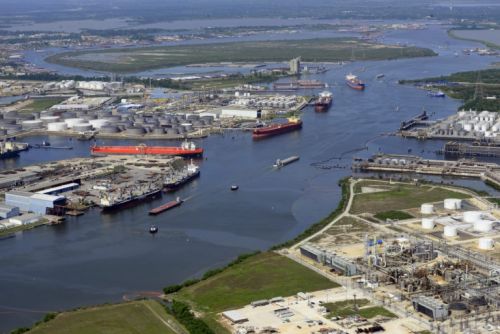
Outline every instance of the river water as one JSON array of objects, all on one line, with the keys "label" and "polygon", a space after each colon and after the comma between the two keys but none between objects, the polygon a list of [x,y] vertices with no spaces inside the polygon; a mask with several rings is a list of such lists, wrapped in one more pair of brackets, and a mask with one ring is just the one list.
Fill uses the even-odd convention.
[{"label": "river water", "polygon": [[[249,134],[236,132],[199,140],[206,153],[201,163],[201,177],[175,195],[188,199],[181,207],[155,217],[148,216],[149,209],[171,199],[174,195],[113,214],[103,215],[96,209],[56,227],[41,227],[0,241],[0,333],[24,325],[29,325],[42,317],[44,313],[87,305],[121,300],[123,295],[140,291],[160,290],[164,286],[199,275],[208,269],[223,265],[241,253],[269,247],[293,237],[332,211],[337,205],[340,193],[337,181],[350,173],[350,165],[353,156],[366,157],[377,152],[406,153],[410,147],[414,153],[436,158],[434,151],[444,143],[439,141],[419,141],[379,135],[397,130],[401,121],[419,113],[424,108],[438,118],[454,113],[461,101],[432,98],[413,87],[398,85],[396,80],[446,74],[458,71],[487,67],[495,58],[452,54],[477,43],[450,40],[442,29],[431,28],[437,30],[427,35],[421,31],[389,34],[386,38],[414,44],[436,45],[439,57],[375,62],[358,62],[332,68],[329,72],[309,77],[329,82],[335,97],[333,108],[327,113],[319,114],[308,108],[303,112],[304,128],[300,131],[253,143]],[[30,144],[48,140],[54,145],[73,145],[74,150],[31,151],[21,153],[19,158],[0,161],[1,170],[41,162],[89,155],[89,143],[60,138],[35,137],[26,139]],[[367,82],[366,92],[354,91],[343,84],[343,77],[351,70]],[[299,154],[301,160],[276,172],[271,167],[275,159]],[[319,169],[310,164],[332,158],[331,164],[346,168]],[[485,189],[480,181],[467,180],[456,182]],[[151,223],[159,227],[159,233],[153,236],[146,232]],[[239,184],[240,190],[234,193],[229,190],[230,184]],[[98,140],[99,144],[118,144],[111,140]],[[374,79],[379,72],[387,75],[381,81]],[[367,144],[368,150],[356,151]],[[132,141],[120,141],[119,143],[139,143]]]}]

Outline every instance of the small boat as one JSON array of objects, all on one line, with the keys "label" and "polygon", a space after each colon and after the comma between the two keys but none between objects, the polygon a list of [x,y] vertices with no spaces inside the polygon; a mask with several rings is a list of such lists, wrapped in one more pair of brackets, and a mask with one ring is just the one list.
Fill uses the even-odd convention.
[{"label": "small boat", "polygon": [[446,95],[443,91],[439,90],[440,91],[431,91],[427,94],[429,94],[429,96],[434,97],[444,98]]},{"label": "small boat", "polygon": [[381,73],[377,75],[376,76],[377,79],[381,79],[381,78],[385,77],[385,74]]},{"label": "small boat", "polygon": [[151,225],[149,229],[149,233],[154,234],[156,234],[158,231],[158,227],[154,225]]},{"label": "small boat", "polygon": [[235,191],[239,189],[239,186],[237,185],[231,185],[230,189],[232,190],[230,191]]}]

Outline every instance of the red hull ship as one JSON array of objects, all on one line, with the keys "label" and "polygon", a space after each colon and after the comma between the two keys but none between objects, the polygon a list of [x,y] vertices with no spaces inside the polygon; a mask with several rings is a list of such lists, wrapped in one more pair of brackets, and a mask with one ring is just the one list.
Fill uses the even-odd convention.
[{"label": "red hull ship", "polygon": [[151,146],[142,145],[134,146],[95,146],[91,147],[91,155],[107,155],[111,154],[134,155],[168,155],[188,157],[194,157],[203,155],[203,148],[197,148],[194,143],[190,142],[185,142],[179,147]]},{"label": "red hull ship", "polygon": [[178,198],[176,200],[168,202],[156,208],[150,210],[149,213],[151,215],[156,215],[168,210],[172,209],[179,206],[183,203],[183,200],[182,200]]},{"label": "red hull ship", "polygon": [[289,119],[288,123],[276,124],[272,124],[268,126],[261,128],[254,129],[253,134],[253,139],[259,139],[277,135],[300,129],[302,128],[302,121],[298,119]]}]

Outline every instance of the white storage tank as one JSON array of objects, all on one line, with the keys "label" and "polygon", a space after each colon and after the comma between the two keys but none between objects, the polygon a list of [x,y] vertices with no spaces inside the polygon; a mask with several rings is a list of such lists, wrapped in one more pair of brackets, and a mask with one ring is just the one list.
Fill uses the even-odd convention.
[{"label": "white storage tank", "polygon": [[73,130],[81,132],[88,131],[92,130],[92,125],[88,123],[78,123],[73,125]]},{"label": "white storage tank", "polygon": [[484,250],[488,250],[493,249],[494,245],[494,240],[490,238],[480,238],[478,241],[478,248]]},{"label": "white storage tank", "polygon": [[42,121],[45,123],[57,122],[60,118],[60,116],[41,116],[40,119]]},{"label": "white storage tank", "polygon": [[466,123],[463,125],[463,129],[468,132],[472,131],[473,127],[474,126],[470,123]]},{"label": "white storage tank", "polygon": [[467,223],[474,223],[477,221],[481,220],[482,216],[482,213],[478,211],[468,211],[463,213],[463,221]]},{"label": "white storage tank", "polygon": [[492,231],[494,223],[493,221],[487,220],[477,220],[476,222],[475,220],[473,227],[474,231],[479,232],[488,232]]},{"label": "white storage tank", "polygon": [[68,128],[73,128],[74,125],[79,123],[83,123],[86,121],[82,118],[67,118],[69,119],[65,119],[65,123],[66,123]]},{"label": "white storage tank", "polygon": [[434,208],[433,204],[425,203],[421,205],[421,214],[432,214],[434,212]]},{"label": "white storage tank", "polygon": [[456,237],[457,235],[457,227],[453,226],[444,226],[444,237]]},{"label": "white storage tank", "polygon": [[40,120],[24,120],[26,121],[22,121],[21,126],[22,124],[22,128],[27,130],[34,129],[42,128],[43,126],[43,122]]},{"label": "white storage tank", "polygon": [[104,126],[109,124],[109,121],[104,119],[92,119],[94,120],[89,120],[88,123],[91,124],[94,129],[100,129]]},{"label": "white storage tank", "polygon": [[434,218],[422,218],[421,225],[422,228],[425,229],[433,229],[435,225],[434,224]]},{"label": "white storage tank", "polygon": [[462,200],[458,199],[449,198],[444,200],[444,208],[448,210],[457,210],[461,209],[462,205]]},{"label": "white storage tank", "polygon": [[53,123],[48,123],[47,126],[48,131],[63,131],[67,130],[67,126],[65,122],[51,122]]}]

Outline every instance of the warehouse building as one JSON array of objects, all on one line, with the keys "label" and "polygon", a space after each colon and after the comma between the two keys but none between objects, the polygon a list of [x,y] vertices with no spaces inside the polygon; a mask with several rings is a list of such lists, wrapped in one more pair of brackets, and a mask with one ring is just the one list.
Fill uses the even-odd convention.
[{"label": "warehouse building", "polygon": [[232,324],[238,324],[243,323],[249,321],[247,320],[249,319],[239,312],[235,310],[229,310],[231,311],[226,311],[222,313],[223,317],[224,317],[229,320]]},{"label": "warehouse building", "polygon": [[348,276],[352,276],[357,274],[357,268],[355,264],[349,260],[344,258],[337,254],[320,249],[310,244],[305,244],[300,247],[300,251],[302,255],[312,259],[315,261],[328,266],[336,271],[340,272],[344,275]]},{"label": "warehouse building", "polygon": [[80,184],[72,182],[74,183],[72,183],[66,184],[42,190],[37,192],[39,194],[52,195],[56,195],[79,188]]},{"label": "warehouse building", "polygon": [[415,310],[426,315],[435,320],[445,320],[448,316],[448,304],[443,303],[443,302],[432,297],[426,296],[418,296],[411,301]]},{"label": "warehouse building", "polygon": [[9,219],[9,222],[14,225],[17,226],[32,224],[33,224],[40,220],[40,215],[34,214],[24,214]]},{"label": "warehouse building", "polygon": [[261,117],[261,110],[255,109],[249,109],[234,107],[230,107],[232,108],[225,108],[221,110],[220,118],[231,118],[252,119],[256,119]]},{"label": "warehouse building", "polygon": [[64,206],[66,201],[65,197],[61,196],[56,196],[37,193],[26,192],[20,191],[10,191],[5,194],[5,204],[18,207],[20,211],[31,212],[42,215],[54,213],[52,212],[59,207]]},{"label": "warehouse building", "polygon": [[0,204],[0,218],[3,219],[11,218],[19,215],[20,214],[19,209],[18,207],[1,203]]}]

